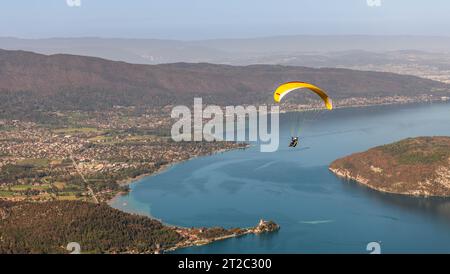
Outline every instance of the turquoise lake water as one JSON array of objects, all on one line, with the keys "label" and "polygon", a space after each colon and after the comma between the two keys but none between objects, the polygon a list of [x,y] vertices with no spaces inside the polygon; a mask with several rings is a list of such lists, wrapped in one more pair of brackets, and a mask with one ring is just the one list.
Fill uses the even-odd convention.
[{"label": "turquoise lake water", "polygon": [[142,179],[131,185],[132,192],[115,200],[113,206],[125,211],[148,215],[162,220],[166,223],[188,227],[201,226],[246,227],[256,225],[260,218],[275,220],[282,228],[277,232],[264,235],[250,235],[214,243],[209,245],[179,250],[175,253],[368,253],[365,248],[369,242],[380,242],[382,253],[450,253],[450,199],[415,198],[379,193],[354,183],[341,180],[328,171],[328,166],[334,159],[375,146],[393,142],[407,137],[424,136],[450,135],[450,103],[411,105],[344,109],[323,113],[317,120],[302,123],[301,146],[294,149],[288,148],[292,124],[301,113],[283,114],[280,119],[280,149],[273,153],[261,153],[257,144],[245,150],[238,150],[195,159],[175,165],[160,174]]}]

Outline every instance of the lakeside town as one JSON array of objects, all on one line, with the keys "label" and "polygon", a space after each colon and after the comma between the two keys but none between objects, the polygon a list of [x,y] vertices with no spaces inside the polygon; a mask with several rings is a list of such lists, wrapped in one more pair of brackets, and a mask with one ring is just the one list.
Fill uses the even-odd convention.
[{"label": "lakeside town", "polygon": [[[394,96],[372,97],[369,98],[365,97],[353,97],[333,100],[333,108],[342,108],[363,107],[372,106],[410,104],[418,103],[445,102],[450,100],[450,96],[435,96],[427,94],[415,96]],[[282,108],[284,112],[304,111],[313,110],[324,109],[320,101],[315,103],[302,104],[292,103],[283,103]]]},{"label": "lakeside town", "polygon": [[2,171],[0,177],[0,199],[16,201],[78,200],[96,202],[106,202],[118,194],[128,190],[126,183],[139,176],[153,173],[168,165],[196,157],[230,149],[245,148],[246,144],[230,142],[187,142],[179,143],[172,141],[166,132],[171,119],[148,115],[123,117],[108,114],[103,119],[88,118],[68,127],[49,127],[30,122],[15,120],[0,120],[0,167]]},{"label": "lakeside town", "polygon": [[[84,112],[80,111],[60,112],[52,114],[61,122],[48,125],[27,121],[2,119],[0,123],[0,199],[14,201],[80,200],[94,202],[107,202],[117,195],[128,191],[128,183],[141,176],[152,174],[171,164],[192,158],[222,151],[247,147],[247,144],[231,142],[174,142],[170,137],[170,126],[173,121],[170,117],[171,105],[160,109],[139,111],[132,107],[124,107],[116,106],[113,110],[106,112]],[[373,105],[398,104],[441,101],[448,101],[448,97],[435,97],[428,95],[413,97],[404,97],[400,96],[377,98],[352,98],[336,100],[334,105],[339,108]],[[317,101],[306,104],[286,104],[281,106],[281,111],[305,111],[319,108]]]}]

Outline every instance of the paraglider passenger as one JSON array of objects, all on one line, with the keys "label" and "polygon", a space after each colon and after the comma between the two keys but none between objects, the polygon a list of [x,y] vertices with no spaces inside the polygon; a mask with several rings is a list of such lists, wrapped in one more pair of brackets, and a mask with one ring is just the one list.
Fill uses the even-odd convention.
[{"label": "paraglider passenger", "polygon": [[298,143],[298,137],[291,137],[291,141],[289,145],[289,147],[296,147]]}]

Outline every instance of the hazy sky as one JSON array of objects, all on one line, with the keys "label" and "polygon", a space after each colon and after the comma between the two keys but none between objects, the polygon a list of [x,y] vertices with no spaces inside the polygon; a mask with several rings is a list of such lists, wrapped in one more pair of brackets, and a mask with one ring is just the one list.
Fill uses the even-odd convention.
[{"label": "hazy sky", "polygon": [[[450,0],[272,0],[118,0],[81,0],[81,7],[70,7],[66,0],[2,0],[0,4],[0,36],[10,36],[27,38],[97,36],[104,37],[149,38],[189,39],[234,38],[299,34],[399,34],[424,35],[441,35],[450,36]],[[375,3],[381,1],[381,6],[370,6],[368,2]],[[79,0],[68,0],[73,3]]]}]

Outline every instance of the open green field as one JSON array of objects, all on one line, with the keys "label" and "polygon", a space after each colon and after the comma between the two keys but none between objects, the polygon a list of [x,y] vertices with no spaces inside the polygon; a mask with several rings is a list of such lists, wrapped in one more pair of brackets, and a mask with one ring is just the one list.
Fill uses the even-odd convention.
[{"label": "open green field", "polygon": [[146,142],[157,141],[158,139],[159,138],[154,135],[130,135],[132,136],[124,135],[101,135],[90,138],[89,141],[94,142],[98,142],[110,144],[116,143],[131,142]]},{"label": "open green field", "polygon": [[11,197],[15,194],[14,193],[13,191],[0,190],[0,197]]},{"label": "open green field", "polygon": [[41,158],[43,159],[25,159],[21,161],[18,162],[17,165],[30,165],[34,167],[47,167],[49,164],[51,160],[46,158]]},{"label": "open green field", "polygon": [[51,188],[51,186],[47,184],[41,185],[35,185],[37,186],[25,184],[23,185],[18,185],[10,186],[10,189],[13,191],[25,191],[29,189],[38,190],[46,190],[50,188]]},{"label": "open green field", "polygon": [[100,134],[104,132],[103,131],[96,128],[88,127],[69,127],[67,128],[62,128],[54,129],[53,132],[59,134],[67,134],[86,133],[96,133]]}]

